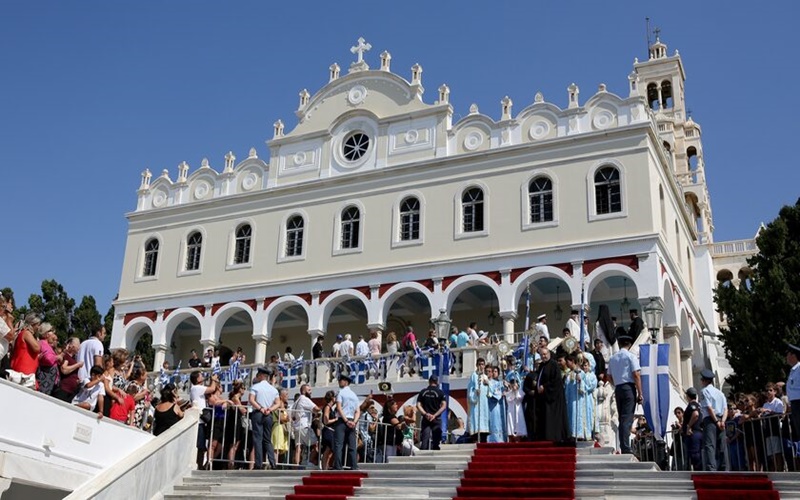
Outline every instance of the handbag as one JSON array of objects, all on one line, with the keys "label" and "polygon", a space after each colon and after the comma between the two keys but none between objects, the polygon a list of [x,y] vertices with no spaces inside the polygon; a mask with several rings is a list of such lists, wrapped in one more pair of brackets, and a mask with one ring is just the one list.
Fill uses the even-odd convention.
[{"label": "handbag", "polygon": [[206,408],[201,411],[200,418],[201,423],[207,426],[210,426],[212,422],[212,413],[211,409],[207,408]]}]

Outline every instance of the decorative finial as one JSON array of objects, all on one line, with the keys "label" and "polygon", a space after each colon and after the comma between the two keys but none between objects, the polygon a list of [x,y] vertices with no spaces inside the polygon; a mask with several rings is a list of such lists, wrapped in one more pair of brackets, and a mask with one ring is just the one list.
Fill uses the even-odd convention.
[{"label": "decorative finial", "polygon": [[201,162],[201,168],[210,168],[209,162],[208,158],[203,158]]},{"label": "decorative finial", "polygon": [[474,103],[470,105],[469,112],[470,115],[478,114],[479,113],[479,109],[477,104]]},{"label": "decorative finial", "polygon": [[258,158],[256,148],[252,147],[251,147],[249,151],[249,155],[248,159],[251,159]]},{"label": "decorative finial", "polygon": [[188,163],[185,160],[178,165],[178,173],[177,182],[185,182],[187,178],[189,167]]},{"label": "decorative finial", "polygon": [[299,108],[297,109],[303,109],[308,103],[309,102],[310,94],[307,89],[303,89],[299,94],[300,99],[299,104]]},{"label": "decorative finial", "polygon": [[224,173],[229,173],[233,172],[234,162],[236,158],[232,151],[229,151],[225,156],[225,164]]},{"label": "decorative finial", "polygon": [[501,105],[502,113],[501,120],[510,120],[512,111],[513,101],[506,95],[501,101]]},{"label": "decorative finial", "polygon": [[598,86],[598,92],[605,93],[603,92],[607,92],[607,88],[606,84],[602,83],[601,82]]},{"label": "decorative finial", "polygon": [[284,126],[283,122],[279,118],[274,124],[274,138],[282,137],[284,133]]},{"label": "decorative finial", "polygon": [[390,67],[391,55],[388,51],[384,51],[380,54],[381,62],[381,70],[384,71],[390,71]]},{"label": "decorative finial", "polygon": [[568,88],[569,103],[568,108],[575,108],[579,106],[578,101],[579,91],[579,87],[573,82]]},{"label": "decorative finial", "polygon": [[365,42],[365,38],[360,37],[356,46],[351,47],[350,52],[357,55],[357,61],[351,64],[350,68],[350,72],[368,70],[369,67],[363,58],[365,52],[369,51],[372,47],[371,44]]},{"label": "decorative finial", "polygon": [[168,169],[163,169],[162,172],[161,177],[164,178],[169,179],[169,173]]},{"label": "decorative finial", "polygon": [[542,93],[541,91],[537,91],[534,98],[534,103],[542,103],[544,102],[544,98]]},{"label": "decorative finial", "polygon": [[412,77],[411,84],[414,85],[421,85],[421,81],[422,67],[420,64],[416,63],[411,69],[412,73]]},{"label": "decorative finial", "polygon": [[439,104],[444,104],[449,103],[449,97],[450,91],[449,87],[445,84],[442,84],[439,88]]},{"label": "decorative finial", "polygon": [[330,75],[329,82],[331,82],[339,78],[340,72],[340,68],[338,64],[334,63],[329,67],[330,71]]},{"label": "decorative finial", "polygon": [[638,57],[635,57],[634,60],[634,65],[639,63]]},{"label": "decorative finial", "polygon": [[144,190],[149,189],[152,175],[149,169],[146,168],[142,173],[141,175],[142,179],[140,187],[141,190]]}]

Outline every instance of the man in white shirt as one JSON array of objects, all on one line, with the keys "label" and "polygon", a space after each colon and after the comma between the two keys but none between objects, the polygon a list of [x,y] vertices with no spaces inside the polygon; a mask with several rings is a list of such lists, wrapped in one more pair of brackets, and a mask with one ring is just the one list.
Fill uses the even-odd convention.
[{"label": "man in white shirt", "polygon": [[354,345],[351,339],[352,338],[350,334],[346,334],[343,341],[340,346],[339,351],[340,357],[352,357],[354,354]]},{"label": "man in white shirt", "polygon": [[291,414],[293,436],[296,444],[295,449],[295,464],[301,465],[302,449],[304,446],[309,448],[309,454],[308,461],[311,462],[311,447],[316,444],[316,436],[311,430],[310,426],[313,414],[319,414],[320,408],[310,399],[311,393],[311,387],[307,383],[300,386],[300,392],[299,396],[293,405]]},{"label": "man in white shirt", "polygon": [[[206,409],[206,397],[216,391],[219,380],[217,375],[212,375],[210,384],[206,387],[203,374],[199,371],[195,371],[190,374],[190,399],[193,407],[199,409],[202,416],[205,411],[213,420],[212,409]],[[204,460],[207,447],[206,437],[209,432],[201,417],[199,424],[197,439],[197,453],[196,460],[198,469],[201,470],[205,467]]]},{"label": "man in white shirt", "polygon": [[535,330],[538,337],[542,336],[546,337],[549,343],[550,338],[549,331],[547,325],[547,319],[546,314],[542,314],[537,317],[537,322],[534,327],[534,331]]},{"label": "man in white shirt", "polygon": [[253,442],[255,449],[255,470],[262,469],[264,465],[264,455],[266,451],[269,467],[275,469],[275,453],[271,438],[274,421],[272,413],[279,408],[281,403],[278,390],[270,384],[268,379],[272,377],[272,372],[264,367],[258,369],[254,385],[250,389],[249,402],[252,409],[250,416],[253,435]]},{"label": "man in white shirt", "polygon": [[103,357],[104,351],[103,342],[106,336],[106,331],[105,327],[101,325],[89,338],[81,343],[78,353],[77,360],[83,362],[83,366],[80,367],[78,376],[81,383],[88,383],[90,378],[90,371],[93,366],[98,366],[103,367]]},{"label": "man in white shirt", "polygon": [[336,358],[340,356],[340,350],[341,344],[343,340],[343,336],[339,333],[336,337],[335,343],[332,345],[331,352],[331,356],[332,358]]},{"label": "man in white shirt", "polygon": [[363,335],[359,335],[359,340],[355,348],[355,355],[358,357],[364,357],[368,356],[370,352],[368,344]]}]

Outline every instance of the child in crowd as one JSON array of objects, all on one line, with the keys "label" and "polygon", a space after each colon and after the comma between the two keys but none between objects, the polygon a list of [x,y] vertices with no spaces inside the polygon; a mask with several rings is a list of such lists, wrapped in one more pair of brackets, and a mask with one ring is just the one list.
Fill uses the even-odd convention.
[{"label": "child in crowd", "polygon": [[98,418],[102,418],[102,412],[105,393],[105,387],[103,381],[104,369],[99,366],[93,366],[90,371],[90,380],[85,384],[74,398],[72,404],[84,409],[94,412],[96,407],[99,415]]},{"label": "child in crowd", "polygon": [[134,398],[138,388],[132,384],[127,387],[125,392],[115,387],[111,396],[112,400],[112,404],[109,415],[111,419],[118,421],[127,425],[133,425],[133,420],[136,404]]}]

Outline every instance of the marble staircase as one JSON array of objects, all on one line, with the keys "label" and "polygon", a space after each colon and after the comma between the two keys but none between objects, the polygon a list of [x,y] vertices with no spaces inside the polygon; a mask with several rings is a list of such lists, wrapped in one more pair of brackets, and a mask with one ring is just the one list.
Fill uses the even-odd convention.
[{"label": "marble staircase", "polygon": [[[696,498],[690,472],[662,472],[654,463],[638,462],[632,455],[612,455],[609,449],[578,446],[576,480],[576,498],[590,500],[639,500],[643,498],[671,500]],[[392,457],[386,464],[361,464],[361,470],[370,474],[355,491],[355,497],[379,500],[403,499],[410,500],[423,499],[438,500],[451,499],[455,494],[464,470],[474,451],[475,445],[444,445],[440,451],[422,451],[415,457]],[[164,500],[184,500],[202,498],[247,499],[257,498],[283,500],[310,471],[301,470],[272,471],[193,471],[164,495]],[[772,473],[770,477],[779,491],[782,499],[800,499],[800,473]]]}]

